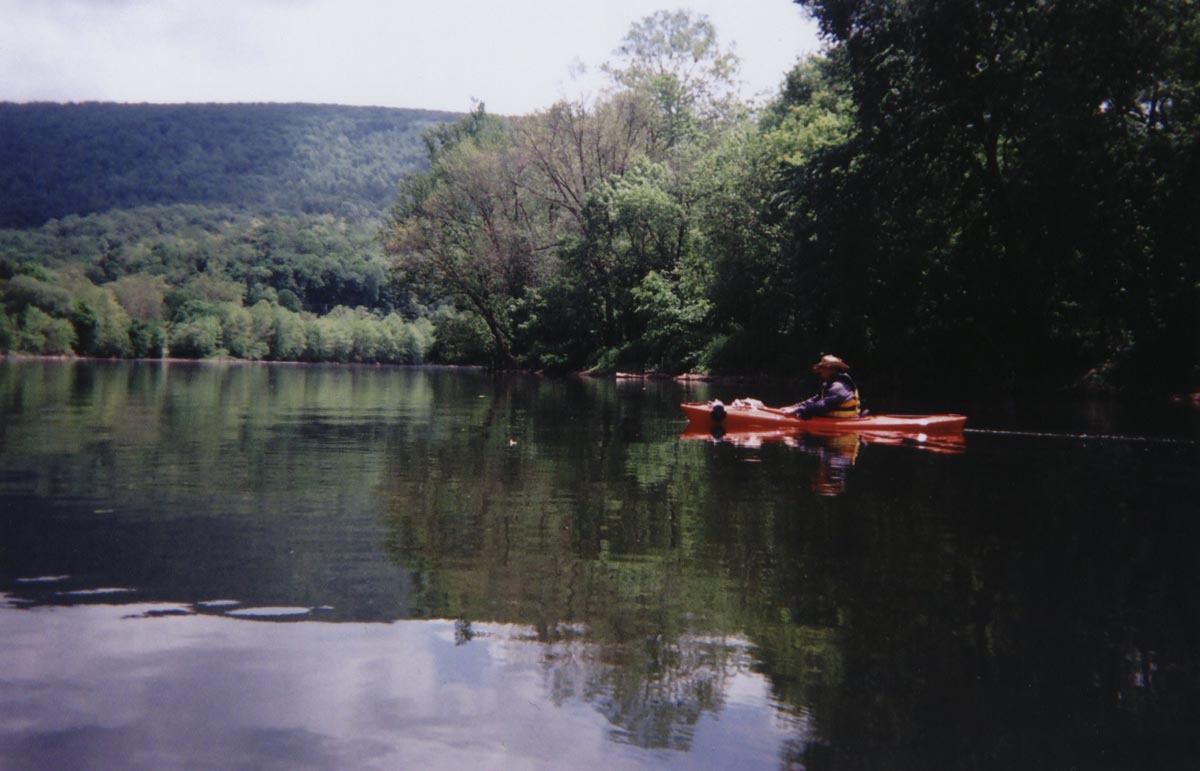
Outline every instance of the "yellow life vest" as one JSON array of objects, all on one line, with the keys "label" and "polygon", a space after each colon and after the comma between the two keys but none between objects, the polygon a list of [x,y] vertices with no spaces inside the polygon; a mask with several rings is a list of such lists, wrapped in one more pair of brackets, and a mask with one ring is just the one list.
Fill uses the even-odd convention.
[{"label": "yellow life vest", "polygon": [[828,417],[841,418],[852,418],[860,416],[860,404],[858,392],[859,391],[855,390],[852,397],[827,414]]},{"label": "yellow life vest", "polygon": [[860,399],[858,390],[849,376],[843,374],[834,377],[851,386],[852,392],[851,397],[826,414],[826,417],[839,418],[852,418],[859,417],[860,413]]}]

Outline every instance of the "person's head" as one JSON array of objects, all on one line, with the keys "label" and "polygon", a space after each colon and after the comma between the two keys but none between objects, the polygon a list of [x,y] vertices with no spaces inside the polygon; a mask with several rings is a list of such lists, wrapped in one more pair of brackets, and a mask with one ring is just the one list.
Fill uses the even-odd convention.
[{"label": "person's head", "polygon": [[824,381],[838,372],[844,372],[848,370],[849,366],[837,356],[830,354],[825,354],[811,369],[818,374]]}]

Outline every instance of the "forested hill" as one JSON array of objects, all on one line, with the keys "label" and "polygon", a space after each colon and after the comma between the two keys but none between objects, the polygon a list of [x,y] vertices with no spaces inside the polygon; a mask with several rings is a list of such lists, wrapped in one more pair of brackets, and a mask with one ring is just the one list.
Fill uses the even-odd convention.
[{"label": "forested hill", "polygon": [[349,219],[376,218],[392,204],[401,177],[428,164],[421,134],[431,126],[457,117],[451,113],[420,110],[299,104],[201,104],[175,105],[90,103],[70,104],[0,104],[0,227],[36,227],[51,219],[148,205],[205,204],[265,213],[330,214]]},{"label": "forested hill", "polygon": [[429,167],[425,132],[458,117],[448,112],[294,104],[194,105],[0,104],[0,353],[264,358],[294,360],[415,362],[424,360],[432,344],[431,323],[408,291],[394,280],[378,236],[384,213],[393,205],[402,179]]}]

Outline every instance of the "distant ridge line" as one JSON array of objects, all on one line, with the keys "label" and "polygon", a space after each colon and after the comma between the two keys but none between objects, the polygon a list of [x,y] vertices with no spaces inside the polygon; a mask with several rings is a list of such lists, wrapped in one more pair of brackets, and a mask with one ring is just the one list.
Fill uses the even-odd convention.
[{"label": "distant ridge line", "polygon": [[391,205],[403,176],[427,168],[423,132],[436,125],[458,118],[462,114],[429,109],[280,102],[238,103],[0,102],[0,227],[30,228],[73,214],[81,215],[152,205],[194,204],[224,206],[267,213],[328,214],[356,220],[377,218]]}]

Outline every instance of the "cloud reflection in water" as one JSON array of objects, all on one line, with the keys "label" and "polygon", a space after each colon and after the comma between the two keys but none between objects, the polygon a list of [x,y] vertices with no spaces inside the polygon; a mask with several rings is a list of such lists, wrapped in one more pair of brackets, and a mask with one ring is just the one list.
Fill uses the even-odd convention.
[{"label": "cloud reflection in water", "polygon": [[451,620],[376,623],[273,623],[205,612],[184,614],[180,604],[88,605],[22,610],[0,603],[0,635],[8,648],[0,688],[0,765],[15,767],[258,767],[586,768],[651,766],[730,767],[758,751],[757,766],[777,767],[782,749],[801,732],[769,707],[769,684],[744,665],[747,645],[737,639],[695,640],[688,650],[721,681],[724,703],[690,722],[687,746],[649,750],[621,740],[629,728],[605,720],[615,696],[596,691],[603,654],[581,637],[548,645],[534,641],[533,630],[516,625],[474,624],[468,641]]}]

